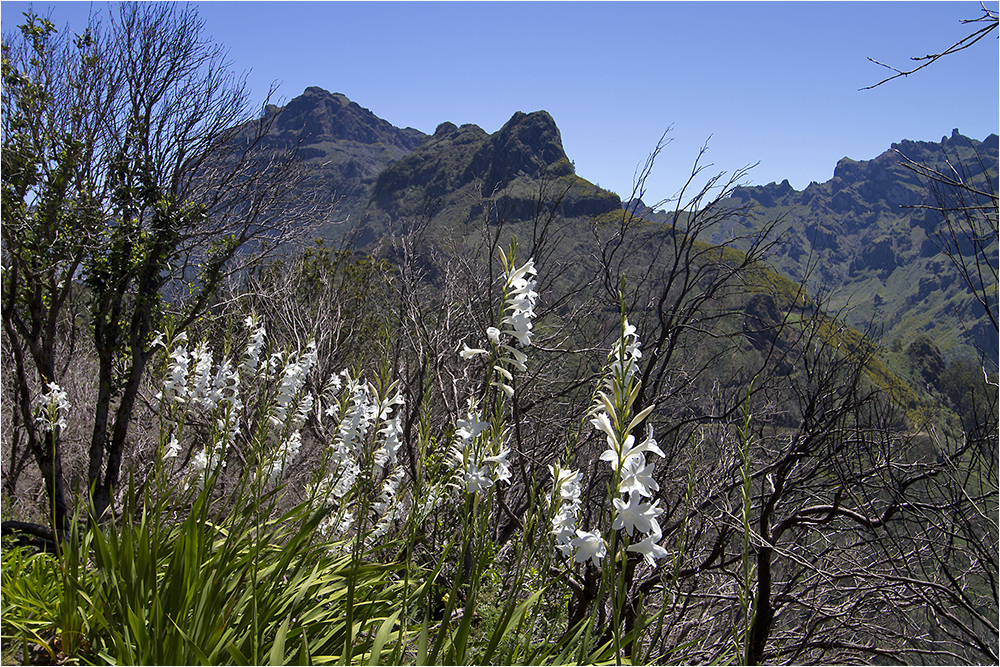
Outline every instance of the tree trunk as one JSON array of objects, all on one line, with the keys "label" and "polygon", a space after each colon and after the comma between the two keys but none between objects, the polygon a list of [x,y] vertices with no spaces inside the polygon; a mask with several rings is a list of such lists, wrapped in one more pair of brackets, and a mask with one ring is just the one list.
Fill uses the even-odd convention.
[{"label": "tree trunk", "polygon": [[774,613],[770,600],[771,590],[771,563],[772,551],[770,547],[762,546],[758,552],[757,565],[758,588],[754,604],[754,614],[750,632],[746,647],[746,665],[760,665],[767,639],[771,629]]}]

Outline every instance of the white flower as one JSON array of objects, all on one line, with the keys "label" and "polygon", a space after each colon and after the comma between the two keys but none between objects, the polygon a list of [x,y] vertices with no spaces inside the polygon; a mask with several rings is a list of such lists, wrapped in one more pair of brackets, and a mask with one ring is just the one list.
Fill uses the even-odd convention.
[{"label": "white flower", "polygon": [[459,446],[457,443],[450,451],[451,457],[457,468],[457,476],[461,482],[461,488],[472,494],[483,492],[491,488],[496,481],[500,481],[496,473],[490,474],[490,463],[497,469],[503,468],[502,473],[506,475],[503,479],[509,478],[509,469],[506,465],[506,451],[502,452],[500,456],[488,458],[480,462],[477,454],[473,453],[470,445]]},{"label": "white flower", "polygon": [[400,465],[393,469],[392,473],[388,475],[384,481],[381,493],[377,502],[372,505],[372,512],[376,514],[383,514],[393,502],[396,496],[397,491],[405,470]]},{"label": "white flower", "polygon": [[262,323],[259,327],[254,328],[255,320],[254,316],[248,316],[245,321],[245,324],[251,331],[245,356],[240,368],[247,376],[253,376],[256,372],[259,361],[259,357],[262,349],[265,335],[265,328]]},{"label": "white flower", "polygon": [[291,423],[292,429],[300,429],[304,424],[315,402],[313,394],[305,393],[299,402]]},{"label": "white flower", "polygon": [[654,464],[646,465],[644,454],[640,453],[628,458],[621,469],[621,479],[618,492],[628,494],[634,491],[645,497],[649,497],[660,488],[653,475]]},{"label": "white flower", "polygon": [[396,494],[404,473],[402,466],[397,466],[384,482],[382,492],[378,501],[372,505],[372,512],[379,517],[371,537],[375,539],[385,535],[398,515],[399,504],[396,500]]},{"label": "white flower", "polygon": [[200,489],[204,488],[205,479],[212,466],[213,462],[207,450],[203,448],[193,457],[191,461],[192,481],[185,484],[188,488],[192,482]]},{"label": "white flower", "polygon": [[487,354],[487,350],[479,348],[469,348],[468,345],[463,342],[463,349],[459,352],[460,356],[464,359],[468,359],[474,356],[481,354]]},{"label": "white flower", "polygon": [[487,336],[490,341],[497,345],[500,345],[500,333],[501,333],[499,329],[491,326],[486,329]]},{"label": "white flower", "polygon": [[511,478],[510,466],[506,458],[510,450],[504,447],[498,455],[485,458],[483,463],[491,463],[495,465],[494,470],[493,479],[496,483],[507,481]]},{"label": "white flower", "polygon": [[164,454],[164,458],[173,458],[177,457],[181,449],[181,447],[177,439],[175,434],[172,434]]},{"label": "white flower", "polygon": [[655,559],[662,558],[667,556],[668,551],[657,543],[663,536],[659,533],[655,531],[639,542],[632,544],[628,547],[628,551],[630,551],[642,554],[646,561],[650,565],[655,565]]},{"label": "white flower", "polygon": [[579,500],[581,492],[581,488],[580,483],[582,479],[582,472],[566,468],[548,466],[550,472],[553,476],[553,487],[558,490],[562,500]]},{"label": "white flower", "polygon": [[240,382],[239,371],[232,367],[232,362],[227,358],[220,363],[215,374],[212,384],[212,391],[210,395],[210,400],[214,405],[221,401],[227,401],[239,410],[242,408],[242,403],[239,397],[239,386]]},{"label": "white flower", "polygon": [[510,356],[502,357],[502,361],[523,372],[527,370],[525,363],[527,360],[527,355],[524,353],[516,349],[506,345],[502,345],[500,350]]},{"label": "white flower", "polygon": [[574,503],[563,503],[552,520],[553,534],[563,534],[569,531],[571,540],[575,535],[575,525],[577,517],[578,506]]},{"label": "white flower", "polygon": [[398,415],[386,421],[379,433],[383,438],[383,446],[375,453],[374,464],[378,469],[384,467],[385,463],[389,462],[395,466],[397,459],[397,452],[401,445],[400,437],[402,436],[402,430],[401,415]]},{"label": "white flower", "polygon": [[496,387],[502,390],[507,397],[512,398],[515,394],[513,387],[507,384],[500,381],[490,383],[492,384],[490,385]]},{"label": "white flower", "polygon": [[343,513],[338,515],[329,515],[319,524],[318,528],[329,540],[335,540],[341,537],[347,533],[353,525],[354,521],[354,514],[349,511],[343,511]]},{"label": "white flower", "polygon": [[[506,280],[506,289],[507,297],[504,308],[505,315],[501,321],[502,332],[514,337],[521,345],[526,346],[530,345],[530,334],[534,312],[534,307],[538,294],[533,290],[536,284],[535,280],[527,278],[537,273],[534,267],[533,259],[529,259],[526,263],[519,268],[509,271]],[[499,333],[494,341],[499,345]]]},{"label": "white flower", "polygon": [[66,428],[66,418],[70,409],[67,393],[55,381],[47,384],[48,391],[40,396],[42,402],[41,413],[36,417],[36,421],[40,424],[45,431],[52,431],[56,428]]},{"label": "white flower", "polygon": [[182,404],[188,396],[187,381],[189,358],[186,347],[178,346],[169,355],[171,362],[161,395],[164,400],[172,398]]},{"label": "white flower", "polygon": [[618,378],[624,385],[634,375],[638,368],[637,363],[642,356],[636,328],[626,319],[623,323],[623,329],[619,340],[615,343],[609,356],[611,363],[610,367],[611,373],[611,378]]},{"label": "white flower", "polygon": [[663,510],[657,507],[658,500],[651,504],[642,504],[640,495],[636,490],[630,494],[628,504],[618,498],[613,499],[613,503],[617,511],[617,515],[612,526],[616,530],[624,529],[631,536],[636,528],[643,533],[661,533],[656,517],[662,514]]},{"label": "white flower", "polygon": [[327,391],[331,396],[335,396],[339,392],[343,385],[343,377],[347,375],[348,371],[345,369],[338,374],[333,374],[330,379],[327,386]]},{"label": "white flower", "polygon": [[641,443],[637,446],[633,446],[635,441],[634,436],[628,435],[618,452],[615,443],[609,435],[609,449],[604,451],[599,459],[608,461],[614,470],[618,470],[626,464],[630,458],[636,457],[641,455],[647,451],[658,455],[662,458],[666,455],[661,451],[652,435],[652,429],[650,429],[648,437]]},{"label": "white flower", "polygon": [[572,542],[576,535],[576,526],[577,516],[579,509],[579,502],[563,502],[560,506],[558,511],[552,521],[552,529],[551,534],[555,536],[556,547],[563,553],[568,556],[572,550]]},{"label": "white flower", "polygon": [[590,420],[590,423],[598,429],[606,434],[608,439],[609,447],[617,447],[617,434],[611,422],[609,415],[605,412],[600,412],[594,418]]},{"label": "white flower", "polygon": [[265,476],[273,484],[278,482],[284,474],[287,468],[291,463],[296,458],[301,447],[301,435],[300,431],[296,430],[291,435],[282,445],[275,454],[264,471]]},{"label": "white flower", "polygon": [[357,480],[360,470],[354,459],[348,459],[341,467],[342,469],[333,490],[333,496],[340,498],[347,494],[354,486]]},{"label": "white flower", "polygon": [[596,566],[606,554],[606,545],[600,534],[578,530],[576,532],[577,537],[570,542],[570,546],[577,549],[574,559],[578,564],[590,559]]},{"label": "white flower", "polygon": [[[291,359],[285,364],[282,374],[282,379],[272,419],[278,426],[285,424],[289,412],[296,400],[310,370],[316,359],[316,345],[314,341],[310,341],[304,354],[297,359]],[[311,399],[307,408],[311,409],[312,405]],[[296,407],[301,413],[301,408]]]},{"label": "white flower", "polygon": [[378,412],[378,408],[370,398],[371,390],[368,384],[355,380],[348,375],[346,390],[350,397],[348,406],[338,428],[334,441],[339,441],[336,447],[347,453],[355,452],[359,445],[364,439]]},{"label": "white flower", "polygon": [[467,415],[466,419],[461,419],[457,421],[456,435],[463,441],[467,443],[474,442],[477,437],[485,430],[489,427],[489,423],[481,420],[477,407],[473,399],[469,399],[467,409]]},{"label": "white flower", "polygon": [[568,557],[572,551],[571,543],[576,536],[576,521],[580,506],[581,485],[582,473],[571,469],[564,469],[557,465],[548,467],[550,472],[553,476],[553,492],[559,494],[559,501],[558,508],[552,520],[552,533],[555,537],[556,547],[561,552]]},{"label": "white flower", "polygon": [[462,476],[467,491],[472,494],[479,493],[487,490],[492,487],[493,481],[488,474],[484,467],[479,467],[475,462],[469,461]]}]

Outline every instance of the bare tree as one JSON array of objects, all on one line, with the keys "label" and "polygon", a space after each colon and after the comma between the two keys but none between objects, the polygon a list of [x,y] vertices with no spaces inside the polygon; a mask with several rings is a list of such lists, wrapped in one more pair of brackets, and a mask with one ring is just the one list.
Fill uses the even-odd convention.
[{"label": "bare tree", "polygon": [[[976,151],[975,156],[982,177],[974,180],[959,160],[947,160],[947,169],[939,169],[915,161],[900,153],[904,165],[925,180],[933,202],[912,207],[933,211],[942,221],[931,232],[930,237],[940,250],[957,268],[960,276],[988,319],[995,333],[1000,331],[997,309],[996,288],[998,281],[997,248],[1000,201],[988,167]],[[991,371],[996,372],[996,359],[990,351],[981,350],[986,358],[993,360]]]},{"label": "bare tree", "polygon": [[996,30],[1000,16],[997,12],[986,7],[985,4],[981,4],[982,16],[972,19],[961,20],[961,24],[985,24],[941,52],[921,56],[911,57],[911,60],[920,64],[908,70],[902,70],[878,61],[868,58],[872,62],[896,73],[870,86],[863,87],[862,90],[869,90],[901,77],[906,77],[932,64],[945,57],[969,48],[992,32]]},{"label": "bare tree", "polygon": [[261,143],[270,119],[250,104],[244,80],[233,75],[220,47],[205,41],[195,8],[161,3],[124,3],[107,27],[94,23],[77,39],[58,34],[51,23],[30,14],[19,38],[4,43],[4,155],[3,298],[3,323],[14,361],[17,411],[48,490],[54,527],[64,527],[69,516],[60,466],[59,429],[43,432],[33,419],[38,388],[60,380],[55,365],[61,341],[59,327],[70,299],[79,294],[86,300],[98,367],[98,395],[93,417],[87,478],[95,511],[101,517],[112,503],[143,372],[154,351],[153,331],[169,326],[179,333],[196,320],[223,279],[257,254],[266,253],[286,239],[291,228],[313,212],[308,201],[290,197],[303,176],[292,151],[280,154],[263,150]]}]

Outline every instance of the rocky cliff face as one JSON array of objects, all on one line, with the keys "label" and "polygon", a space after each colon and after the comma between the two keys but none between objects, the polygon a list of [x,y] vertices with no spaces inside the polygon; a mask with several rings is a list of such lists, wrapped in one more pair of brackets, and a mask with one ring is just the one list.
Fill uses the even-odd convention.
[{"label": "rocky cliff face", "polygon": [[563,149],[559,131],[552,117],[545,110],[527,114],[517,111],[504,126],[485,141],[473,157],[466,170],[465,177],[469,180],[481,178],[481,191],[484,196],[490,196],[494,191],[504,188],[519,177],[538,179],[547,173],[551,176],[567,176],[573,174],[573,169]]},{"label": "rocky cliff face", "polygon": [[558,215],[571,218],[592,216],[618,209],[620,202],[618,197],[578,177],[563,149],[558,128],[547,111],[529,113],[516,112],[498,132],[489,134],[474,124],[457,126],[449,122],[442,123],[432,136],[411,153],[388,166],[377,178],[366,213],[367,237],[374,238],[386,227],[401,219],[429,216],[449,225],[462,224],[486,216],[514,221],[527,220],[548,206],[554,207]]},{"label": "rocky cliff face", "polygon": [[[310,87],[283,107],[269,107],[266,112],[275,115],[267,141],[277,148],[297,145],[298,156],[312,166],[312,173],[307,185],[312,191],[337,202],[337,220],[350,220],[356,218],[366,205],[377,177],[391,163],[410,153],[426,139],[427,135],[413,128],[398,128],[339,93],[330,93],[318,87]],[[320,235],[333,237],[338,234],[329,229],[320,231]]]},{"label": "rocky cliff face", "polygon": [[[762,211],[773,215],[781,212],[789,217],[789,233],[796,241],[779,256],[778,262],[793,278],[802,279],[804,273],[797,260],[811,251],[823,253],[828,260],[822,270],[826,281],[840,282],[867,269],[890,273],[913,255],[924,256],[931,250],[924,243],[928,233],[940,220],[918,207],[934,203],[932,194],[921,176],[905,165],[906,159],[946,171],[954,164],[965,170],[964,178],[975,184],[997,176],[998,136],[992,135],[982,142],[967,138],[955,130],[950,137],[943,137],[940,143],[905,141],[895,144],[886,152],[871,160],[840,159],[831,180],[821,184],[812,183],[803,191],[795,191],[788,182],[736,189],[735,197],[758,204]],[[791,261],[782,261],[785,256],[791,256]]]},{"label": "rocky cliff face", "polygon": [[[996,333],[981,325],[980,315],[952,264],[935,243],[932,232],[942,223],[941,216],[922,206],[937,205],[932,187],[914,170],[906,167],[907,159],[947,173],[954,166],[967,182],[984,185],[998,177],[998,136],[993,134],[981,141],[964,137],[956,130],[938,142],[902,141],[871,160],[842,159],[837,163],[832,180],[797,191],[786,182],[737,189],[734,197],[756,204],[756,223],[783,216],[786,237],[771,261],[794,280],[806,280],[811,293],[826,292],[832,296],[832,305],[852,309],[847,321],[861,328],[870,323],[883,329],[885,337],[906,341],[924,333],[932,336],[945,351],[972,356],[976,347],[996,350]],[[731,230],[721,230],[715,242],[722,242]]]},{"label": "rocky cliff face", "polygon": [[546,202],[538,196],[544,190],[560,215],[570,217],[591,216],[618,208],[619,198],[576,176],[562,145],[559,129],[548,112],[517,113],[497,132],[490,134],[475,125],[443,122],[431,137],[413,128],[399,129],[339,93],[332,93],[312,86],[283,107],[269,107],[265,112],[274,115],[272,129],[266,140],[276,148],[297,146],[299,157],[313,167],[307,188],[336,203],[335,219],[317,230],[318,237],[337,238],[348,229],[361,228],[363,243],[374,242],[400,221],[435,218],[451,225],[488,215],[513,220],[531,219]]},{"label": "rocky cliff face", "polygon": [[347,141],[371,145],[380,145],[397,158],[413,150],[426,138],[425,134],[412,128],[397,128],[339,93],[330,93],[318,87],[309,87],[299,96],[290,101],[284,108],[278,110],[274,125],[275,133],[279,136],[289,134],[298,136],[306,146],[314,146],[330,142]]}]

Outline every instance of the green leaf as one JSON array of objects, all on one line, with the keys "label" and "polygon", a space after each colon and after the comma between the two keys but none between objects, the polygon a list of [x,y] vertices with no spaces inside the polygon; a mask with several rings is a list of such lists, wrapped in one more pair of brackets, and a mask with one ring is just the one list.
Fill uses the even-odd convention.
[{"label": "green leaf", "polygon": [[377,633],[371,651],[369,665],[375,665],[382,664],[381,655],[384,647],[393,630],[402,609],[397,609],[394,613],[384,620]]},{"label": "green leaf", "polygon": [[274,665],[280,665],[284,664],[285,643],[286,637],[291,619],[291,616],[285,618],[278,630],[269,655],[269,664]]},{"label": "green leaf", "polygon": [[517,621],[518,628],[523,621],[529,608],[536,603],[544,590],[544,588],[531,595],[515,609],[509,605],[501,622],[497,624],[493,632],[488,645],[483,655],[481,656],[480,661],[484,663],[490,662],[494,652],[502,639],[506,637],[515,621]]}]

